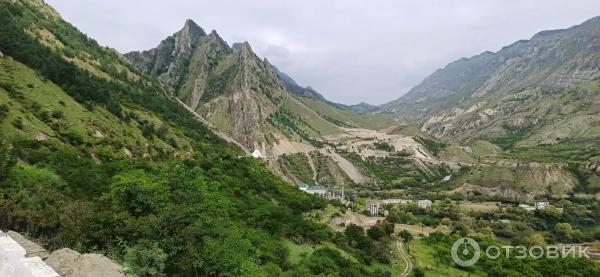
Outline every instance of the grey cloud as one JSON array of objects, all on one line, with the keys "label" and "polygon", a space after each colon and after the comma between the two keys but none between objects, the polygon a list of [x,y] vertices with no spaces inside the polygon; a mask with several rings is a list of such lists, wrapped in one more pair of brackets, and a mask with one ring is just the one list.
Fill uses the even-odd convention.
[{"label": "grey cloud", "polygon": [[565,0],[540,0],[522,1],[492,0],[488,1],[468,0],[392,1],[333,0],[329,1],[315,0],[292,1],[270,0],[238,1],[231,0],[211,1],[175,0],[165,1],[151,0],[143,1],[121,0],[46,0],[68,20],[101,43],[123,52],[146,49],[156,46],[160,40],[181,28],[185,19],[192,18],[207,31],[214,29],[228,42],[249,41],[256,52],[304,85],[310,85],[331,100],[349,104],[362,101],[379,104],[399,97],[436,69],[461,57],[469,57],[487,50],[494,51],[519,39],[526,39],[541,30],[569,27],[597,15],[600,10],[600,1],[594,0],[571,1]]}]

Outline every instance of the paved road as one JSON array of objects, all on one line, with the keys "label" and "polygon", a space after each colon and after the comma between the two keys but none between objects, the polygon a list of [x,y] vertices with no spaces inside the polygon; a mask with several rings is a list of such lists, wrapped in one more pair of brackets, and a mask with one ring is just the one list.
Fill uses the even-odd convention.
[{"label": "paved road", "polygon": [[403,244],[399,241],[401,240],[397,240],[396,243],[397,248],[404,261],[405,261],[406,267],[402,274],[399,276],[404,277],[405,277],[409,275],[411,273],[413,266],[412,262],[409,255],[408,255],[404,249]]}]

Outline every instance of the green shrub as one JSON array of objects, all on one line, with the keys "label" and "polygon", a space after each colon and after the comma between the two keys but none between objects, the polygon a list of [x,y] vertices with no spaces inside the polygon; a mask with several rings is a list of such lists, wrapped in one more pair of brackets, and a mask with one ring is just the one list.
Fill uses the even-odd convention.
[{"label": "green shrub", "polygon": [[9,112],[9,108],[8,105],[4,104],[1,104],[0,107],[0,122],[7,116]]},{"label": "green shrub", "polygon": [[13,120],[12,124],[15,128],[20,129],[22,130],[24,126],[23,123],[22,119],[21,118],[17,118]]},{"label": "green shrub", "polygon": [[143,240],[135,245],[126,249],[123,263],[128,273],[141,277],[146,277],[165,276],[165,268],[168,255],[160,248],[158,244],[147,240]]}]

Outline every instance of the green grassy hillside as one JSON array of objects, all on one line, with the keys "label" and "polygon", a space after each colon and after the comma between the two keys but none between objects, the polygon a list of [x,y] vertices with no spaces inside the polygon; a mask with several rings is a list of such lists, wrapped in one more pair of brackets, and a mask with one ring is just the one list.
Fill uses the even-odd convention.
[{"label": "green grassy hillside", "polygon": [[393,126],[395,121],[383,115],[379,115],[359,114],[337,108],[328,103],[310,98],[304,97],[299,97],[302,102],[324,118],[342,127],[364,128],[371,129],[381,129]]},{"label": "green grassy hillside", "polygon": [[240,149],[221,140],[166,94],[165,89],[156,81],[138,72],[116,53],[98,44],[61,19],[50,7],[37,0],[18,1],[0,1],[0,51],[5,55],[0,61],[0,227],[25,233],[39,240],[50,249],[68,247],[84,252],[101,252],[123,264],[130,274],[180,276],[277,276],[285,273],[291,276],[327,274],[350,276],[379,276],[383,273],[366,267],[367,260],[344,257],[337,249],[315,251],[305,262],[293,265],[285,241],[292,240],[300,244],[332,243],[354,254],[354,246],[334,239],[334,232],[324,225],[305,219],[304,212],[325,207],[325,201],[301,192],[274,175],[261,161],[240,157]]}]

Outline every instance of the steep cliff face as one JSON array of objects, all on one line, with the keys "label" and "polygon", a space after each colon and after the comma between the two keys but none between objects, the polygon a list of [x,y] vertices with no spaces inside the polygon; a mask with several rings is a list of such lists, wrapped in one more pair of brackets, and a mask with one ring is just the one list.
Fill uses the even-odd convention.
[{"label": "steep cliff face", "polygon": [[[437,137],[444,137],[465,143],[474,138],[502,138],[519,136],[517,142],[522,146],[557,142],[564,139],[597,137],[600,133],[596,130],[600,122],[598,115],[600,66],[600,16],[568,29],[540,32],[529,40],[519,41],[495,53],[487,52],[469,59],[461,59],[437,71],[401,98],[381,107],[403,119],[421,121],[423,130]],[[580,128],[592,130],[583,133]]]},{"label": "steep cliff face", "polygon": [[[356,156],[352,162],[332,148],[331,136],[348,135],[355,128],[383,129],[392,125],[394,121],[380,116],[356,114],[338,104],[331,102],[311,88],[298,85],[291,77],[280,71],[266,60],[259,58],[248,43],[235,43],[231,47],[214,31],[207,35],[194,23],[188,20],[183,29],[161,42],[157,48],[141,52],[134,52],[124,55],[147,74],[154,76],[167,87],[171,94],[220,131],[226,134],[252,152],[257,149],[266,157],[270,166],[283,177],[294,182],[311,180],[340,185],[347,183],[362,183],[366,180],[355,166],[366,167],[367,162]],[[307,170],[306,164],[299,165],[300,157],[307,157],[314,174],[299,174]],[[412,160],[407,159],[402,162],[413,164]],[[398,151],[391,149],[390,156]],[[374,142],[364,141],[369,144]]]},{"label": "steep cliff face", "polygon": [[188,63],[192,55],[199,38],[206,36],[204,30],[191,20],[187,20],[183,28],[179,31],[171,36],[160,42],[158,47],[147,51],[139,52],[132,52],[124,55],[144,72],[150,75],[155,76],[170,90],[175,91],[180,87],[186,76]]},{"label": "steep cliff face", "polygon": [[353,114],[342,105],[331,102],[310,87],[302,87],[291,78],[264,59],[259,58],[248,43],[234,43],[231,47],[214,31],[207,35],[195,22],[188,20],[182,29],[161,42],[156,48],[150,50],[125,54],[128,59],[145,73],[155,77],[176,97],[218,129],[230,136],[250,150],[262,147],[264,142],[268,149],[282,139],[305,143],[320,147],[324,142],[323,136],[344,133],[343,127],[364,127],[383,128],[388,127],[394,122],[387,118]]},{"label": "steep cliff face", "polygon": [[[266,61],[261,60],[253,53],[249,43],[244,43],[241,47],[228,56],[216,67],[214,73],[210,74],[203,91],[195,90],[188,97],[200,99],[195,109],[218,128],[226,130],[237,140],[248,147],[258,147],[257,143],[267,142],[266,136],[273,128],[267,125],[267,118],[281,107],[282,101],[287,95],[276,74],[271,70],[271,65]],[[194,83],[202,83],[197,78]]]},{"label": "steep cliff face", "polygon": [[228,55],[232,54],[232,51],[224,40],[213,30],[208,36],[200,37],[198,42],[197,49],[185,62],[187,68],[184,73],[185,77],[179,90],[175,90],[177,97],[183,100],[187,105],[193,109],[197,108],[199,104],[207,89],[212,89],[206,85],[212,84],[217,81],[211,72],[216,69],[217,65]]},{"label": "steep cliff face", "polygon": [[241,43],[232,48],[214,31],[207,35],[195,22],[188,20],[182,30],[162,41],[157,48],[141,52],[134,52],[124,55],[147,74],[157,77],[174,95],[220,130],[225,132],[249,149],[256,148],[267,140],[266,135],[274,129],[267,124],[267,118],[281,107],[283,98],[289,97],[272,66],[265,60],[261,60],[252,50],[248,43]]}]

